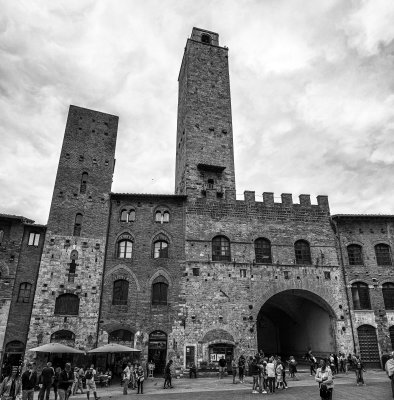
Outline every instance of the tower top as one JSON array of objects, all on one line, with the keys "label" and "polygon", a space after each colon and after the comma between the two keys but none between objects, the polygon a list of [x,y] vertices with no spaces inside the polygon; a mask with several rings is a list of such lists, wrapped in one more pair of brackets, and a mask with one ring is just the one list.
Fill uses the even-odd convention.
[{"label": "tower top", "polygon": [[193,27],[191,36],[191,40],[192,40],[203,43],[216,46],[219,46],[219,34],[217,33],[202,29],[194,27]]}]

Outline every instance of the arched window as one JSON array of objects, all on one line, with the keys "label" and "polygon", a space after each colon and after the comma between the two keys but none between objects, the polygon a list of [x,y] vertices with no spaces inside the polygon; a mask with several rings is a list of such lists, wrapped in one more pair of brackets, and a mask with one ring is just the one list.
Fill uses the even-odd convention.
[{"label": "arched window", "polygon": [[113,288],[113,297],[112,304],[115,305],[127,305],[128,293],[129,287],[129,283],[128,281],[123,279],[119,279],[119,280],[114,281]]},{"label": "arched window", "polygon": [[118,245],[117,254],[118,258],[125,258],[129,259],[132,258],[132,251],[133,243],[130,239],[119,240]]},{"label": "arched window", "polygon": [[163,240],[158,240],[154,242],[154,258],[168,258],[168,242]]},{"label": "arched window", "polygon": [[135,221],[135,210],[133,209],[131,209],[128,214],[128,221],[130,222]]},{"label": "arched window", "polygon": [[166,305],[167,303],[168,289],[168,283],[166,279],[162,276],[158,276],[153,282],[152,287],[152,305]]},{"label": "arched window", "polygon": [[272,263],[271,250],[271,245],[269,240],[264,238],[259,238],[255,240],[255,259],[256,263]]},{"label": "arched window", "polygon": [[30,283],[24,282],[20,284],[19,289],[17,300],[18,303],[29,303],[31,294],[31,290],[32,286]]},{"label": "arched window", "polygon": [[135,221],[135,211],[134,209],[128,210],[124,209],[121,211],[121,215],[120,220],[122,222],[130,222]]},{"label": "arched window", "polygon": [[355,282],[357,283],[353,283],[351,288],[353,301],[353,305],[355,310],[358,310],[371,309],[370,299],[369,292],[369,288],[367,284],[362,282]]},{"label": "arched window", "polygon": [[80,187],[80,192],[81,194],[86,193],[87,184],[88,178],[88,173],[84,172],[82,175]]},{"label": "arched window", "polygon": [[211,44],[211,36],[205,33],[201,35],[201,41],[202,43]]},{"label": "arched window", "polygon": [[386,283],[382,285],[382,290],[385,307],[386,310],[394,310],[394,283],[389,282],[391,283]]},{"label": "arched window", "polygon": [[60,343],[68,345],[73,345],[75,341],[75,334],[72,332],[68,330],[60,330],[55,332],[51,335],[50,342],[53,343],[53,342]]},{"label": "arched window", "polygon": [[119,329],[114,331],[109,334],[108,343],[120,343],[124,344],[129,343],[129,345],[134,345],[134,335],[131,331],[124,329]]},{"label": "arched window", "polygon": [[81,234],[82,223],[83,217],[81,213],[77,213],[75,219],[74,230],[73,235],[76,236],[80,236]]},{"label": "arched window", "polygon": [[349,265],[361,265],[363,264],[362,253],[362,248],[360,245],[354,244],[350,244],[352,245],[347,246],[347,251],[348,255]]},{"label": "arched window", "polygon": [[8,342],[6,346],[5,347],[5,353],[12,353],[17,354],[24,353],[25,351],[25,347],[24,343],[20,341],[14,340],[15,341]]},{"label": "arched window", "polygon": [[297,240],[294,245],[296,261],[296,264],[311,264],[311,256],[310,247],[308,242],[304,240]]},{"label": "arched window", "polygon": [[53,312],[57,315],[78,315],[79,313],[79,299],[77,295],[66,293],[68,294],[63,294],[59,296],[56,298],[55,307],[55,312]]},{"label": "arched window", "polygon": [[162,215],[161,211],[156,211],[155,216],[155,221],[157,222],[161,222],[161,219]]},{"label": "arched window", "polygon": [[120,221],[123,222],[127,222],[128,220],[128,214],[127,210],[123,209],[121,212],[121,214]]},{"label": "arched window", "polygon": [[170,215],[168,211],[165,211],[163,214],[163,221],[164,223],[168,223],[169,221],[169,219]]},{"label": "arched window", "polygon": [[378,265],[391,265],[392,263],[391,258],[390,249],[389,245],[385,244],[378,244],[375,246],[375,250],[376,260]]},{"label": "arched window", "polygon": [[217,236],[212,239],[212,260],[215,261],[231,261],[230,242],[228,238],[224,236]]}]

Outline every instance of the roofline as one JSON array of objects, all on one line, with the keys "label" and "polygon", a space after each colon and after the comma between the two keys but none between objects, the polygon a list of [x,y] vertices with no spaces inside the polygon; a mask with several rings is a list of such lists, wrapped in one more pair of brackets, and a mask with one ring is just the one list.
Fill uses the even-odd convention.
[{"label": "roofline", "polygon": [[331,215],[331,218],[335,219],[344,218],[360,218],[358,219],[367,218],[379,218],[394,219],[394,215],[384,214],[334,214],[336,215]]},{"label": "roofline", "polygon": [[1,214],[0,212],[0,220],[1,218],[6,219],[18,220],[21,221],[23,223],[30,224],[34,224],[35,221],[30,219],[23,216],[14,215],[6,214]]},{"label": "roofline", "polygon": [[187,195],[183,195],[165,194],[159,194],[139,193],[112,193],[111,191],[110,196],[111,197],[143,197],[168,198],[180,199],[184,200],[187,199]]}]

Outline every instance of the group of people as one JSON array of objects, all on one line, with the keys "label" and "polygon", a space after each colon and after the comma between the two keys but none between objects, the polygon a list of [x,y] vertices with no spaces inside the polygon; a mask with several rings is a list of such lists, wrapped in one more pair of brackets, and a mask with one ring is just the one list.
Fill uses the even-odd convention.
[{"label": "group of people", "polygon": [[55,400],[67,400],[71,395],[75,395],[79,389],[83,394],[83,381],[86,386],[86,390],[87,399],[90,400],[90,392],[93,392],[94,400],[99,400],[97,394],[95,381],[97,373],[93,365],[84,370],[76,367],[73,372],[70,363],[66,363],[64,369],[59,368],[53,369],[51,362],[48,362],[38,377],[35,363],[28,363],[24,372],[20,376],[18,367],[13,368],[10,374],[4,378],[0,386],[0,396],[1,400],[15,400],[22,397],[22,400],[33,400],[35,388],[39,386],[38,400],[49,400],[51,389],[53,388]]},{"label": "group of people", "polygon": [[129,362],[123,371],[122,382],[123,380],[123,394],[126,395],[128,394],[128,389],[130,388],[134,390],[137,389],[137,394],[143,394],[143,386],[145,375],[144,369],[141,365],[133,364]]}]

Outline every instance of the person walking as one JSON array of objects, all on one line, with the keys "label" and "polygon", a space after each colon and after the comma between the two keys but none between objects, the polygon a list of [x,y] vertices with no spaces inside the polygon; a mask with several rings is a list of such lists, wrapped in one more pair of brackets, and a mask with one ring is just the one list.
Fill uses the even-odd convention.
[{"label": "person walking", "polygon": [[86,385],[87,390],[86,395],[87,393],[87,399],[90,400],[90,390],[92,390],[94,395],[95,400],[98,400],[99,398],[97,395],[95,379],[95,377],[97,373],[95,369],[93,364],[85,371]]},{"label": "person walking", "polygon": [[235,358],[233,358],[231,364],[233,380],[233,384],[236,384],[235,378],[236,380],[237,372],[238,364]]},{"label": "person walking", "polygon": [[259,369],[256,358],[254,357],[250,366],[250,370],[253,380],[252,388],[252,392],[253,394],[257,394],[258,393],[257,389],[258,385]]},{"label": "person walking", "polygon": [[67,400],[71,391],[71,387],[73,383],[74,379],[73,378],[73,373],[71,370],[71,364],[66,362],[64,370],[59,374],[58,386],[58,390],[59,400]]},{"label": "person walking", "polygon": [[298,380],[296,375],[297,371],[297,367],[296,369],[297,363],[294,357],[295,356],[290,356],[289,361],[288,359],[289,370],[290,378],[291,376],[294,380]]},{"label": "person walking", "polygon": [[173,388],[172,383],[172,376],[171,367],[173,363],[172,359],[171,361],[170,359],[165,368],[164,377],[165,379],[163,388],[165,389],[169,388]]},{"label": "person walking", "polygon": [[0,386],[0,398],[3,400],[14,400],[21,395],[22,386],[21,381],[17,375],[18,371],[17,367],[13,367],[8,376],[4,378]]},{"label": "person walking", "polygon": [[363,378],[363,374],[365,371],[365,369],[363,364],[361,361],[360,356],[356,356],[354,363],[354,367],[356,376],[356,382],[357,386],[361,384],[365,386],[365,383]]},{"label": "person walking", "polygon": [[239,379],[240,383],[244,383],[244,379],[245,363],[245,358],[242,354],[239,358],[238,363],[238,369]]},{"label": "person walking", "polygon": [[274,358],[275,357],[271,356],[268,361],[267,365],[266,365],[269,393],[275,393],[275,376],[276,378],[275,367]]},{"label": "person walking", "polygon": [[40,389],[38,396],[38,400],[44,400],[44,396],[45,396],[45,400],[49,400],[51,388],[54,382],[55,371],[54,370],[51,362],[48,362],[45,368],[44,366],[39,379]]},{"label": "person walking", "polygon": [[223,355],[219,360],[219,379],[222,379],[224,376],[226,365],[226,361]]},{"label": "person walking", "polygon": [[394,351],[392,351],[391,354],[391,358],[388,359],[385,365],[385,370],[388,376],[391,381],[392,395],[394,399]]},{"label": "person walking", "polygon": [[323,358],[320,362],[320,368],[318,368],[315,376],[315,380],[319,383],[320,394],[321,400],[332,400],[333,388],[333,380],[332,373],[331,369],[327,365],[327,363]]},{"label": "person walking", "polygon": [[30,362],[27,366],[27,370],[23,373],[21,378],[22,388],[22,400],[33,400],[34,398],[34,389],[38,382],[38,378],[37,373],[35,369],[35,364],[31,363]]},{"label": "person walking", "polygon": [[126,367],[123,371],[123,395],[127,395],[128,387],[131,377],[131,363],[128,363]]},{"label": "person walking", "polygon": [[136,372],[137,390],[137,394],[141,393],[142,395],[143,393],[143,385],[145,376],[143,367],[140,365],[137,370]]}]

